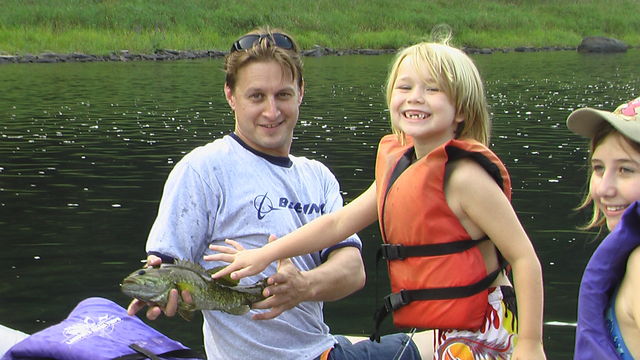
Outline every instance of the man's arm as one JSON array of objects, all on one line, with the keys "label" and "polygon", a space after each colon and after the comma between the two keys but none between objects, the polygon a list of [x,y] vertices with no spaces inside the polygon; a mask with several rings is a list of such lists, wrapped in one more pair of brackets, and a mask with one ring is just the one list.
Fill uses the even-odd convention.
[{"label": "man's arm", "polygon": [[365,283],[365,274],[364,265],[358,248],[350,246],[333,250],[325,262],[312,270],[303,272],[299,271],[289,259],[279,260],[278,272],[269,278],[270,286],[266,288],[264,293],[268,298],[252,305],[254,309],[270,309],[270,311],[254,315],[254,319],[263,320],[274,318],[289,309],[304,301],[334,301],[345,297],[362,288]]}]

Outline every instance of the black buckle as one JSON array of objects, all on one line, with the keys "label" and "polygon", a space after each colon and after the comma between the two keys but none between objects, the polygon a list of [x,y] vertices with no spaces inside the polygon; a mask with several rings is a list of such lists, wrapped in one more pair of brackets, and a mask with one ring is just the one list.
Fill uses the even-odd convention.
[{"label": "black buckle", "polygon": [[384,304],[387,311],[390,312],[394,311],[408,304],[410,301],[408,298],[408,294],[406,290],[402,290],[397,293],[392,293],[384,297]]},{"label": "black buckle", "polygon": [[387,261],[394,260],[401,260],[406,258],[406,252],[404,246],[396,244],[381,244],[382,258]]}]

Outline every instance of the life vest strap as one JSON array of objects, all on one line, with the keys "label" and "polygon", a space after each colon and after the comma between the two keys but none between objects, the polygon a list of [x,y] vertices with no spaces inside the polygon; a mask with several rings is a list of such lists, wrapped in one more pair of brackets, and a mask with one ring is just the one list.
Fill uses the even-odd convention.
[{"label": "life vest strap", "polygon": [[180,349],[167,352],[160,354],[156,354],[152,351],[134,343],[129,345],[130,348],[136,352],[136,353],[121,356],[111,359],[114,360],[143,360],[147,359],[154,360],[164,360],[168,358],[202,359],[206,359],[205,355],[202,352],[190,349]]},{"label": "life vest strap", "polygon": [[478,282],[465,286],[408,290],[404,289],[396,293],[391,293],[384,298],[384,304],[376,312],[374,316],[375,322],[375,328],[373,333],[370,337],[370,340],[380,342],[380,326],[385,317],[390,313],[414,301],[423,300],[438,300],[468,297],[488,288],[501,272],[507,265],[506,261],[500,261],[500,267]]},{"label": "life vest strap", "polygon": [[465,251],[477,245],[481,242],[490,239],[486,236],[477,240],[466,240],[444,243],[409,246],[398,244],[382,244],[379,250],[377,257],[388,261],[395,260],[401,260],[410,257],[420,257],[435,256],[451,254]]}]

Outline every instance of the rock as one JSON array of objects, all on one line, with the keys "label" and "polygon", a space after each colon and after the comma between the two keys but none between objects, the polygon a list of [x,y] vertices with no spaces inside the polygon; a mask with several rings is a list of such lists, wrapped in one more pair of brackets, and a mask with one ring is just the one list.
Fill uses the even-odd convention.
[{"label": "rock", "polygon": [[18,61],[18,57],[17,56],[9,55],[0,55],[0,63],[14,63]]},{"label": "rock", "polygon": [[329,52],[327,48],[319,46],[320,45],[313,45],[315,46],[311,49],[302,51],[303,56],[319,57],[328,54]]},{"label": "rock", "polygon": [[577,48],[577,51],[583,53],[612,53],[625,52],[628,50],[629,46],[623,42],[617,39],[599,36],[595,36],[591,37],[585,37]]},{"label": "rock", "polygon": [[493,49],[489,48],[479,48],[463,47],[462,50],[463,51],[468,54],[491,54],[495,51]]},{"label": "rock", "polygon": [[539,50],[535,48],[530,46],[519,46],[514,49],[516,53],[517,52],[535,52]]}]

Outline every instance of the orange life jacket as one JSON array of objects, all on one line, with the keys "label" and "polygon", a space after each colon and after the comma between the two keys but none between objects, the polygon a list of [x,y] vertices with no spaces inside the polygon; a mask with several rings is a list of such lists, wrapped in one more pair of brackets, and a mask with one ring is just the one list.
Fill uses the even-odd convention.
[{"label": "orange life jacket", "polygon": [[[394,325],[403,328],[444,329],[464,329],[477,330],[483,323],[487,306],[488,293],[487,289],[506,264],[500,255],[501,267],[488,275],[483,257],[477,245],[487,237],[475,240],[471,238],[447,204],[444,191],[445,168],[448,162],[461,158],[471,158],[480,164],[495,180],[510,200],[511,194],[511,183],[506,169],[497,156],[481,143],[470,140],[450,140],[411,165],[414,149],[412,143],[402,146],[395,135],[386,135],[380,142],[376,164],[376,185],[379,222],[384,243],[382,247],[383,257],[387,260],[392,293],[385,298],[385,304],[377,315],[376,332],[382,320],[389,312],[393,312]],[[374,333],[372,339],[379,337]]]}]

